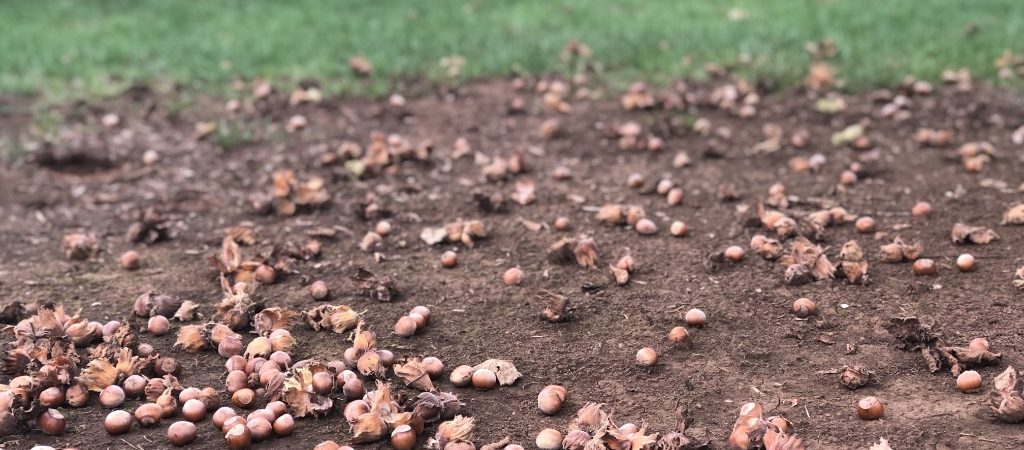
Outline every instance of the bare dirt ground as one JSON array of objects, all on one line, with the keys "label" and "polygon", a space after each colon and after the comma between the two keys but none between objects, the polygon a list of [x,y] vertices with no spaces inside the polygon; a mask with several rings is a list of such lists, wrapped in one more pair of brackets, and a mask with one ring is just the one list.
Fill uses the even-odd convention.
[{"label": "bare dirt ground", "polygon": [[[999,225],[1005,210],[1024,199],[1024,153],[1010,135],[1024,120],[1020,96],[976,86],[968,92],[944,85],[924,94],[901,88],[845,97],[846,109],[829,115],[816,109],[817,95],[800,91],[762,92],[751,118],[710,93],[726,81],[675,89],[684,104],[674,109],[624,110],[617,98],[579,99],[568,93],[569,113],[550,111],[532,80],[517,91],[507,79],[412,96],[401,107],[381,101],[331,99],[291,106],[286,91],[255,100],[246,86],[240,112],[225,112],[224,100],[194,94],[190,104],[140,88],[108,101],[63,105],[51,141],[0,173],[0,301],[57,302],[93,321],[123,320],[144,327],[145,320],[129,316],[135,296],[150,289],[197,302],[207,318],[223,295],[209,257],[219,252],[225,229],[247,222],[255,229],[256,245],[241,248],[248,258],[269,254],[274,245],[304,244],[315,227],[333,227],[338,235],[322,239],[322,257],[291,261],[275,283],[256,290],[265,305],[305,310],[316,305],[305,286],[318,278],[332,287],[331,304],[345,304],[361,312],[383,347],[401,357],[414,354],[438,356],[447,366],[438,388],[456,393],[477,422],[473,440],[478,446],[506,436],[530,449],[538,431],[549,427],[564,431],[578,408],[589,402],[605,403],[618,423],[647,423],[651,431],[671,432],[676,402],[689,405],[693,434],[723,449],[742,403],[755,400],[771,415],[784,415],[809,448],[865,448],[885,437],[895,449],[1017,448],[1024,444],[1024,427],[994,421],[987,396],[993,378],[1008,366],[1024,367],[1021,293],[1010,282],[1024,260],[1024,228]],[[852,284],[838,278],[794,286],[784,282],[784,267],[750,252],[751,237],[762,232],[754,212],[773,184],[784,183],[789,205],[780,210],[796,218],[834,206],[877,220],[877,233],[858,234],[851,222],[828,227],[818,243],[834,263],[844,242],[856,240],[869,262],[867,283]],[[932,374],[919,353],[900,350],[885,326],[894,317],[916,316],[933,324],[948,344],[964,346],[973,338],[986,337],[1003,360],[978,369],[986,383],[981,394],[961,394],[947,367]],[[164,448],[166,425],[110,437],[100,426],[106,412],[94,400],[88,408],[65,409],[69,430],[54,438],[35,431],[8,437],[4,448],[29,448],[34,444],[86,448]],[[399,135],[414,146],[427,139],[434,145],[428,160],[406,160],[357,180],[343,164],[324,157],[348,140],[367,148],[373,132]],[[292,168],[300,179],[322,176],[331,200],[291,216],[257,213],[249,196],[270,192],[272,172]],[[183,363],[182,385],[224,387],[224,360],[211,351],[192,354],[173,348],[177,321],[161,338],[142,333],[139,339]],[[448,370],[490,358],[510,359],[524,375],[516,384],[487,391],[451,387]],[[257,443],[253,448],[311,448],[322,440],[348,441],[349,426],[338,410],[323,418],[298,420],[294,436]],[[296,320],[294,358],[341,359],[348,335],[313,331]],[[914,276],[910,264],[879,261],[879,247],[897,237],[923,243],[923,256],[938,263],[937,276]],[[424,243],[420,232],[458,219],[484,221],[489,235],[473,245]],[[547,249],[561,237],[592,236],[600,257],[596,269],[551,262]],[[641,205],[659,229],[651,236],[597,220],[593,208],[609,203]],[[153,207],[169,221],[170,238],[150,245],[129,242],[124,235],[138,212]],[[399,294],[391,303],[368,299],[355,288],[350,276],[359,267],[394,278]],[[100,253],[85,261],[68,261],[61,249],[61,236],[79,230],[97,234]],[[408,340],[390,333],[397,319],[420,303],[434,311],[429,327]],[[641,127],[640,142],[654,135],[665,141],[662,151],[620,150],[616,128],[631,120]],[[954,245],[949,234],[956,222],[991,227],[1002,239],[987,245]],[[989,141],[998,152],[980,172],[965,171],[956,148],[975,141]],[[545,417],[536,408],[537,393],[546,384],[563,384],[571,394],[561,414]],[[665,336],[691,307],[707,312],[707,326],[691,329],[690,345],[672,345]],[[26,102],[7,99],[0,127],[10,137],[29,131]],[[571,298],[571,321],[550,324],[539,316],[551,291]],[[487,181],[482,166],[518,153],[526,163],[522,172]],[[838,372],[848,364],[874,371],[875,381],[856,391],[841,386]],[[831,144],[833,134],[857,123],[866,124],[866,148]],[[884,419],[859,421],[853,405],[869,394],[885,402]],[[394,227],[373,254],[358,248],[364,234],[385,218]],[[617,287],[607,266],[628,253],[637,261],[628,285]],[[918,128],[949,130],[955,135],[947,145],[925,146],[914,139]],[[705,264],[708,255],[734,244],[748,250],[741,263]],[[223,434],[206,420],[192,448],[223,448]],[[653,187],[663,177],[684,189],[682,205],[672,206]],[[816,301],[818,314],[808,320],[795,319],[789,307],[800,296]],[[120,269],[116,257],[130,248],[141,252],[144,267],[134,272]],[[516,182],[533,180],[536,200],[524,206],[514,201]],[[817,170],[794,171],[790,160],[819,153],[826,158]],[[648,345],[661,354],[654,368],[638,367],[634,354]],[[197,121],[244,129],[196,138]],[[503,194],[508,205],[496,211],[482,208],[477,195]],[[953,261],[965,251],[978,258],[975,271],[959,273]],[[897,95],[906,95],[901,119],[879,115]],[[525,274],[520,286],[502,284],[502,273],[517,265]],[[765,145],[767,123],[781,127],[779,146]],[[860,164],[857,183],[839,186],[840,173]],[[668,234],[671,221],[684,220],[690,231],[682,239]],[[443,269],[439,258],[446,249],[458,252],[458,266]],[[918,200],[931,203],[931,214],[914,218],[909,211]],[[308,119],[305,128],[289,133],[284,127],[295,114]],[[547,139],[538,130],[552,117],[558,120],[558,133]],[[465,137],[470,152],[453,160],[456,139]],[[558,216],[570,218],[572,229],[558,232],[551,225]],[[632,173],[642,174],[646,186],[635,190],[626,183]],[[805,128],[808,144],[798,149],[790,138]],[[99,123],[107,112],[120,116],[116,127]],[[682,150],[691,160],[684,168],[672,165]],[[572,171],[568,180],[552,176],[559,165]],[[524,112],[509,113],[514,98],[524,100]],[[367,196],[375,197],[379,211],[366,213]],[[145,151],[154,149],[160,159],[143,164]],[[389,448],[384,441],[362,448]]]}]

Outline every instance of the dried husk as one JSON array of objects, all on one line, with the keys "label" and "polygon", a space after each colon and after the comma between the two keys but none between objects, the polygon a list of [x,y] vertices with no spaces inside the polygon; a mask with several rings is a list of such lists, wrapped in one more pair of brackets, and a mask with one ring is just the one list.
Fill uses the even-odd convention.
[{"label": "dried husk", "polygon": [[417,356],[407,357],[404,363],[400,364],[394,364],[393,369],[395,375],[402,379],[407,387],[412,387],[421,391],[434,391],[434,386],[422,363],[422,358]]}]

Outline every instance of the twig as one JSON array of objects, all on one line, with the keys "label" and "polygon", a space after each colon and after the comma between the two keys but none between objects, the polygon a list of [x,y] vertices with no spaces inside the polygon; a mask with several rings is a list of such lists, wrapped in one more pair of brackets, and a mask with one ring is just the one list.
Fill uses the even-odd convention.
[{"label": "twig", "polygon": [[137,450],[145,450],[141,447],[130,443],[123,438],[120,440],[130,447]]}]

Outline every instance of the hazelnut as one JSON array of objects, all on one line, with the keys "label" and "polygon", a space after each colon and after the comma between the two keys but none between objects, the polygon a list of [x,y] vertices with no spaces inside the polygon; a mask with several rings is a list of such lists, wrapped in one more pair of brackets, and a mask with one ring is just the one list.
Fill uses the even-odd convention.
[{"label": "hazelnut", "polygon": [[397,450],[411,450],[415,447],[416,441],[416,434],[410,425],[405,424],[397,426],[392,432],[390,440],[393,448]]},{"label": "hazelnut", "polygon": [[917,217],[922,217],[928,215],[931,211],[931,204],[922,201],[917,203],[912,207],[911,212],[912,216]]},{"label": "hazelnut", "polygon": [[706,322],[706,314],[702,310],[694,308],[690,310],[686,313],[684,318],[688,325],[693,326],[699,327],[703,326]]},{"label": "hazelnut", "polygon": [[863,420],[876,420],[881,418],[884,414],[884,408],[882,403],[875,397],[870,396],[862,399],[856,404],[856,410],[857,416]]},{"label": "hazelnut", "polygon": [[38,396],[40,405],[50,408],[60,406],[64,403],[66,398],[65,393],[60,387],[54,386],[41,391]]},{"label": "hazelnut", "polygon": [[417,330],[417,324],[415,320],[408,316],[403,316],[398,320],[394,326],[394,333],[401,337],[407,338],[413,336]]},{"label": "hazelnut", "polygon": [[102,390],[99,394],[99,401],[102,406],[106,408],[115,408],[122,405],[125,399],[125,392],[120,386],[114,385],[109,385]]},{"label": "hazelnut", "polygon": [[66,419],[58,410],[50,408],[52,409],[47,409],[40,414],[36,420],[36,424],[40,431],[48,435],[58,435],[64,432],[66,425]]},{"label": "hazelnut", "polygon": [[237,390],[233,393],[231,399],[233,404],[239,408],[248,409],[252,407],[256,400],[256,394],[252,389],[246,388]]},{"label": "hazelnut", "polygon": [[321,280],[317,280],[310,285],[309,290],[311,297],[315,300],[325,300],[329,296],[330,292],[328,287],[326,283]]},{"label": "hazelnut", "polygon": [[523,275],[523,271],[517,267],[514,267],[509,269],[504,273],[502,278],[504,283],[509,286],[513,286],[518,285],[522,282]]},{"label": "hazelnut", "polygon": [[157,315],[150,317],[148,323],[148,329],[150,333],[156,336],[161,336],[165,334],[169,331],[170,327],[169,320],[165,317],[161,315]]},{"label": "hazelnut", "polygon": [[649,347],[644,347],[637,352],[636,357],[637,363],[642,366],[646,367],[650,367],[656,364],[658,355],[654,349]]},{"label": "hazelnut", "polygon": [[958,256],[956,260],[956,264],[958,268],[961,272],[968,272],[973,270],[975,266],[975,258],[972,254],[965,253]]},{"label": "hazelnut", "polygon": [[456,266],[458,262],[457,254],[453,251],[448,250],[444,252],[441,257],[441,263],[443,267],[448,268],[452,268]]},{"label": "hazelnut", "polygon": [[226,432],[225,439],[228,446],[231,450],[241,450],[250,446],[252,442],[252,436],[245,424],[235,424]]},{"label": "hazelnut", "polygon": [[190,399],[185,401],[181,409],[182,416],[187,420],[194,422],[196,422],[204,420],[206,416],[206,405],[201,401],[197,399]]},{"label": "hazelnut", "polygon": [[462,365],[455,368],[451,373],[449,379],[452,384],[457,387],[468,387],[472,382],[472,378],[475,370],[470,366],[466,365]]},{"label": "hazelnut", "polygon": [[554,224],[554,228],[558,231],[565,231],[570,230],[572,226],[571,222],[569,218],[562,216],[560,216],[555,219]]},{"label": "hazelnut", "polygon": [[738,246],[730,246],[724,251],[724,255],[730,262],[737,263],[743,260],[745,255],[745,252],[742,247]]},{"label": "hazelnut", "polygon": [[141,265],[141,261],[140,256],[138,252],[134,250],[129,250],[120,255],[119,259],[119,263],[122,269],[131,271],[139,269]]},{"label": "hazelnut", "polygon": [[562,435],[558,430],[547,428],[538,433],[536,440],[536,446],[542,450],[558,450],[562,448]]},{"label": "hazelnut", "polygon": [[816,306],[814,302],[807,298],[800,298],[793,302],[792,309],[793,313],[798,317],[802,318],[806,318],[814,315],[816,310]]},{"label": "hazelnut", "polygon": [[680,205],[682,203],[684,195],[684,190],[681,188],[674,188],[669,190],[666,196],[666,200],[669,205],[674,206]]},{"label": "hazelnut", "polygon": [[689,333],[685,327],[678,326],[671,329],[669,333],[668,337],[671,342],[678,343],[683,343],[687,341],[689,337]]},{"label": "hazelnut", "polygon": [[555,415],[559,413],[567,396],[567,388],[557,385],[548,385],[539,392],[538,399],[538,407],[545,415]]},{"label": "hazelnut", "polygon": [[636,222],[635,228],[638,233],[642,235],[653,235],[658,231],[657,227],[655,223],[649,219],[643,218]]},{"label": "hazelnut", "polygon": [[294,418],[289,414],[282,414],[274,420],[272,427],[275,434],[281,437],[288,436],[292,434],[294,430]]},{"label": "hazelnut", "polygon": [[133,422],[131,414],[123,410],[116,410],[109,413],[104,420],[104,428],[107,433],[111,435],[118,435],[123,434],[129,431]]},{"label": "hazelnut", "polygon": [[479,369],[474,371],[471,378],[471,382],[474,388],[482,390],[490,390],[497,386],[498,383],[496,374],[492,371],[487,369]]},{"label": "hazelnut", "polygon": [[936,265],[934,261],[926,258],[922,258],[915,261],[912,266],[912,270],[915,275],[920,276],[928,276],[935,275],[937,271]]},{"label": "hazelnut", "polygon": [[167,431],[167,435],[169,442],[176,446],[184,446],[194,441],[197,435],[196,427],[192,422],[186,421],[177,421],[170,426]]},{"label": "hazelnut", "polygon": [[670,226],[669,232],[672,236],[679,237],[683,237],[687,234],[688,228],[684,222],[680,221],[674,221]]},{"label": "hazelnut", "polygon": [[957,378],[956,383],[958,390],[964,393],[974,393],[980,390],[982,386],[982,379],[979,373],[972,370],[962,372]]},{"label": "hazelnut", "polygon": [[276,273],[275,269],[265,264],[260,264],[254,272],[254,277],[259,283],[268,285],[274,283],[276,279]]},{"label": "hazelnut", "polygon": [[866,234],[874,232],[876,225],[875,221],[872,217],[868,216],[863,216],[858,218],[855,222],[855,229],[860,233]]}]

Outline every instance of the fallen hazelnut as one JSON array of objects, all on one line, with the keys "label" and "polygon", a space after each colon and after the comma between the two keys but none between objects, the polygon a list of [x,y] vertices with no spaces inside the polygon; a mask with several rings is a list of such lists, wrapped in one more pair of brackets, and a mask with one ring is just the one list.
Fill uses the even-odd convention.
[{"label": "fallen hazelnut", "polygon": [[687,341],[689,337],[689,333],[685,327],[678,326],[671,329],[669,333],[668,337],[671,342],[678,343],[683,343]]},{"label": "fallen hazelnut", "polygon": [[855,229],[860,233],[866,234],[874,232],[876,224],[874,219],[869,216],[863,216],[858,218],[855,222]]},{"label": "fallen hazelnut", "polygon": [[932,259],[923,258],[915,261],[912,266],[912,270],[915,275],[920,276],[928,276],[935,275],[937,271],[935,262]]},{"label": "fallen hazelnut", "polygon": [[706,314],[702,310],[694,308],[689,310],[685,315],[684,318],[687,324],[691,326],[701,327],[705,324],[706,320]]},{"label": "fallen hazelnut", "polygon": [[666,196],[666,200],[669,205],[676,206],[681,204],[683,200],[684,194],[684,190],[681,188],[674,188],[669,190]]},{"label": "fallen hazelnut", "polygon": [[674,183],[668,179],[660,179],[656,186],[656,192],[661,195],[665,195],[674,187]]},{"label": "fallen hazelnut", "polygon": [[474,370],[471,366],[466,365],[462,365],[455,368],[451,373],[449,379],[452,384],[457,387],[466,387],[471,384]]},{"label": "fallen hazelnut", "polygon": [[658,232],[657,227],[655,223],[649,219],[643,218],[636,222],[635,228],[638,233],[642,235],[652,235]]},{"label": "fallen hazelnut", "polygon": [[872,396],[864,398],[857,402],[856,409],[857,416],[863,420],[876,420],[881,418],[884,414],[884,408],[882,403],[876,398]]},{"label": "fallen hazelnut", "polygon": [[273,426],[266,418],[260,417],[249,420],[246,424],[246,428],[249,429],[251,438],[253,442],[261,442],[271,437],[273,432]]},{"label": "fallen hazelnut", "polygon": [[195,440],[197,433],[196,427],[192,422],[186,421],[179,421],[174,423],[168,428],[167,433],[168,440],[175,446],[183,446],[188,444]]},{"label": "fallen hazelnut", "polygon": [[187,420],[194,422],[196,422],[204,420],[206,415],[206,407],[204,403],[197,399],[190,399],[185,401],[181,409],[182,416]]},{"label": "fallen hazelnut", "polygon": [[109,413],[104,420],[104,428],[107,433],[111,435],[118,435],[123,434],[129,431],[133,422],[131,414],[123,410],[116,410]]},{"label": "fallen hazelnut", "polygon": [[493,371],[486,369],[480,369],[473,372],[471,381],[474,388],[482,390],[490,390],[497,386],[497,376]]},{"label": "fallen hazelnut", "polygon": [[212,417],[212,421],[214,425],[218,428],[223,429],[224,424],[229,418],[238,416],[237,414],[232,408],[228,407],[221,407],[215,411]]},{"label": "fallen hazelnut", "polygon": [[40,392],[38,396],[39,402],[42,406],[50,408],[60,406],[64,403],[66,398],[65,393],[60,387],[54,386]]},{"label": "fallen hazelnut", "polygon": [[852,185],[856,183],[858,179],[857,174],[850,170],[845,170],[840,174],[839,183],[843,185],[848,186]]},{"label": "fallen hazelnut", "polygon": [[562,435],[558,430],[547,428],[538,433],[535,444],[540,450],[560,450],[562,447]]},{"label": "fallen hazelnut", "polygon": [[636,355],[636,359],[638,364],[645,367],[649,367],[656,364],[658,355],[654,349],[649,347],[646,347],[639,350]]},{"label": "fallen hazelnut", "polygon": [[392,431],[390,441],[393,448],[397,450],[411,450],[415,447],[416,441],[416,434],[410,425],[405,424],[397,427]]},{"label": "fallen hazelnut", "polygon": [[161,336],[165,334],[169,331],[170,327],[170,323],[168,319],[161,315],[157,315],[150,317],[148,323],[148,329],[150,333],[156,336]]},{"label": "fallen hazelnut", "polygon": [[273,430],[275,434],[281,437],[288,436],[292,434],[294,430],[294,419],[292,415],[288,414],[281,414],[273,423]]},{"label": "fallen hazelnut", "polygon": [[973,255],[966,253],[957,256],[956,264],[960,271],[965,272],[972,271],[975,266],[975,258]]},{"label": "fallen hazelnut", "polygon": [[683,237],[687,234],[688,228],[684,222],[680,221],[674,221],[670,226],[669,232],[672,236],[679,237]]},{"label": "fallen hazelnut", "polygon": [[343,393],[347,399],[352,400],[361,398],[365,392],[365,387],[361,380],[357,378],[353,378],[343,382],[342,389]]},{"label": "fallen hazelnut", "polygon": [[928,215],[931,211],[931,204],[922,201],[917,203],[912,207],[911,212],[912,216],[917,217],[922,217]]},{"label": "fallen hazelnut", "polygon": [[441,263],[443,267],[448,268],[452,268],[456,266],[458,262],[457,254],[453,251],[448,250],[444,252],[441,257]]},{"label": "fallen hazelnut", "polygon": [[424,325],[429,322],[431,315],[430,309],[424,306],[420,305],[421,306],[416,306],[410,310],[410,314],[417,314],[423,317],[427,321]]},{"label": "fallen hazelnut", "polygon": [[325,282],[321,280],[317,280],[310,285],[309,290],[311,297],[315,300],[325,300],[329,296],[330,292],[329,288]]},{"label": "fallen hazelnut", "polygon": [[806,318],[814,315],[816,310],[816,306],[814,302],[807,298],[800,298],[793,302],[792,309],[793,313],[798,317],[802,318]]},{"label": "fallen hazelnut", "polygon": [[233,393],[231,399],[233,404],[239,408],[248,409],[252,407],[257,399],[255,393],[252,389],[246,388],[237,390]]},{"label": "fallen hazelnut", "polygon": [[968,346],[970,348],[977,351],[990,351],[990,346],[989,341],[983,337],[978,337],[980,338],[975,338],[971,340]]},{"label": "fallen hazelnut", "polygon": [[42,412],[36,420],[36,424],[39,430],[48,435],[58,435],[64,432],[66,425],[66,419],[58,410],[50,408]]},{"label": "fallen hazelnut", "polygon": [[99,392],[99,401],[102,406],[106,408],[115,408],[122,405],[125,399],[125,392],[120,386],[114,385],[109,385]]},{"label": "fallen hazelnut", "polygon": [[144,395],[144,391],[148,381],[143,375],[132,375],[126,378],[122,384],[126,396],[136,398]]},{"label": "fallen hazelnut", "polygon": [[427,326],[427,319],[420,314],[414,312],[410,312],[407,316],[415,322],[417,330],[422,329]]},{"label": "fallen hazelnut", "polygon": [[437,378],[442,374],[444,369],[444,365],[442,361],[438,358],[430,356],[432,357],[426,357],[422,359],[421,364],[427,373],[429,377],[433,378]]},{"label": "fallen hazelnut", "polygon": [[565,387],[558,385],[548,385],[541,390],[538,396],[538,407],[545,415],[555,415],[559,413],[566,398],[568,393]]},{"label": "fallen hazelnut", "polygon": [[513,267],[505,271],[502,278],[504,283],[509,286],[513,286],[518,285],[522,282],[523,275],[523,271],[517,267]]},{"label": "fallen hazelnut", "polygon": [[254,277],[259,283],[268,285],[273,284],[276,279],[276,272],[271,266],[264,264],[259,265],[254,273]]},{"label": "fallen hazelnut", "polygon": [[163,410],[162,410],[161,406],[155,403],[145,403],[136,408],[134,415],[137,422],[143,427],[149,427],[157,425],[161,419]]},{"label": "fallen hazelnut", "polygon": [[390,234],[392,230],[392,225],[387,220],[382,220],[375,225],[374,232],[381,236],[386,236]]},{"label": "fallen hazelnut", "polygon": [[325,395],[329,394],[334,388],[334,377],[329,371],[321,371],[313,374],[311,385],[314,392],[318,394]]},{"label": "fallen hazelnut", "polygon": [[631,188],[637,189],[643,186],[644,182],[644,179],[642,175],[638,173],[633,173],[628,176],[627,181],[627,186]]},{"label": "fallen hazelnut", "polygon": [[572,225],[570,220],[567,217],[561,216],[555,219],[554,224],[554,228],[559,231],[566,231],[570,229]]},{"label": "fallen hazelnut", "polygon": [[957,378],[956,383],[958,390],[964,393],[974,393],[980,390],[982,386],[982,379],[979,373],[973,370],[963,371]]},{"label": "fallen hazelnut", "polygon": [[417,324],[415,320],[408,316],[403,316],[398,320],[394,326],[394,333],[401,337],[407,338],[413,336],[417,330]]},{"label": "fallen hazelnut", "polygon": [[742,247],[738,246],[729,246],[724,252],[724,256],[730,261],[734,263],[740,262],[744,259],[745,253]]},{"label": "fallen hazelnut", "polygon": [[276,401],[271,401],[266,405],[265,410],[271,413],[273,418],[275,419],[287,414],[288,410],[287,404],[282,401],[278,400]]},{"label": "fallen hazelnut", "polygon": [[344,410],[344,415],[347,420],[351,422],[360,416],[370,411],[370,407],[365,401],[357,399],[346,404]]},{"label": "fallen hazelnut", "polygon": [[250,446],[252,442],[252,436],[245,424],[235,424],[226,432],[225,439],[228,446],[231,450],[241,450]]},{"label": "fallen hazelnut", "polygon": [[140,256],[138,252],[134,250],[129,250],[120,255],[119,259],[119,263],[122,269],[131,271],[132,270],[137,270],[141,265],[141,260]]},{"label": "fallen hazelnut", "polygon": [[85,406],[88,402],[89,396],[88,390],[80,383],[76,382],[67,388],[65,392],[65,400],[69,406],[76,408]]}]

